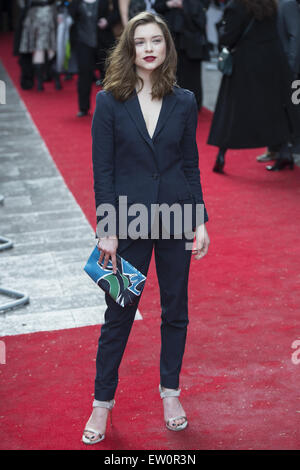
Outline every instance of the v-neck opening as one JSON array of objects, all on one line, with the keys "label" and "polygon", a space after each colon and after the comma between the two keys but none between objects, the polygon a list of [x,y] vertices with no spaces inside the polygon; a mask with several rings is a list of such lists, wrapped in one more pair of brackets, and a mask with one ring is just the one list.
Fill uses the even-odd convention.
[{"label": "v-neck opening", "polygon": [[155,126],[154,131],[151,137],[147,127],[146,123],[142,109],[138,96],[138,94],[135,89],[135,95],[139,108],[142,119],[148,136],[151,141],[153,141],[153,138],[155,135],[162,112],[163,104],[164,104],[165,96],[162,99],[161,107],[160,110],[157,121]]}]

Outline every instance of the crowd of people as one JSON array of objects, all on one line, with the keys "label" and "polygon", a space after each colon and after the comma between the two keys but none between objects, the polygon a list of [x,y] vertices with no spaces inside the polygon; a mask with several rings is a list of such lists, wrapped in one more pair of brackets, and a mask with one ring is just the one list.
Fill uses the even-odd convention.
[{"label": "crowd of people", "polygon": [[[201,62],[209,59],[209,49],[206,34],[206,10],[210,0],[71,0],[67,1],[43,0],[19,0],[20,16],[15,37],[15,54],[19,55],[22,72],[21,84],[25,89],[33,88],[35,80],[38,91],[43,91],[43,79],[52,75],[57,89],[62,89],[60,74],[77,71],[78,75],[78,93],[79,117],[88,115],[90,107],[90,91],[94,78],[100,86],[105,76],[105,63],[107,54],[121,34],[124,27],[134,15],[144,10],[158,13],[165,17],[174,36],[178,57],[178,85],[191,90],[195,93],[199,111],[202,105]],[[59,56],[64,56],[66,60],[57,60]],[[70,53],[73,60],[70,61]]]},{"label": "crowd of people", "polygon": [[223,75],[209,137],[208,144],[220,147],[213,170],[218,173],[224,173],[225,156],[227,149],[267,147],[266,152],[257,159],[261,162],[275,161],[274,165],[266,165],[268,170],[277,171],[287,167],[294,169],[293,149],[299,141],[300,125],[299,109],[293,106],[290,98],[292,81],[300,77],[300,0],[58,0],[18,0],[20,14],[15,34],[14,53],[18,55],[21,68],[21,86],[27,90],[36,86],[39,91],[44,91],[43,81],[53,80],[56,90],[62,89],[61,75],[67,79],[78,73],[78,117],[84,117],[90,113],[90,98],[93,81],[100,86],[105,78],[106,60],[109,52],[118,40],[129,20],[141,11],[147,11],[158,14],[166,21],[172,34],[177,52],[177,85],[194,92],[199,112],[203,102],[201,62],[210,60],[211,45],[207,36],[207,10],[211,4],[223,13],[222,20],[215,25],[220,49],[225,45],[233,56],[234,68],[232,75]]}]

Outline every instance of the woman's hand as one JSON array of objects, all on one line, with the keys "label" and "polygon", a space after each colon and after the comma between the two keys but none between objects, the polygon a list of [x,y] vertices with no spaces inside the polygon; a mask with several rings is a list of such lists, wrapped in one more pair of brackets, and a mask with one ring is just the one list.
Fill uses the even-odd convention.
[{"label": "woman's hand", "polygon": [[195,255],[195,259],[198,260],[205,256],[207,254],[210,241],[207,230],[205,224],[201,224],[203,225],[198,226],[196,230],[194,246],[193,247],[192,254]]},{"label": "woman's hand", "polygon": [[170,8],[182,8],[183,4],[182,6],[182,0],[170,0],[166,2],[166,5]]},{"label": "woman's hand", "polygon": [[110,258],[111,258],[113,269],[113,273],[116,274],[117,272],[117,264],[116,255],[118,244],[118,238],[115,236],[108,236],[110,237],[100,238],[98,241],[98,245],[97,243],[98,249],[102,251],[101,252],[99,259],[99,263],[101,264],[104,257],[104,261],[103,268],[106,269],[108,263]]},{"label": "woman's hand", "polygon": [[103,17],[104,18],[100,18],[98,22],[98,27],[101,29],[105,29],[107,27],[108,23],[107,19]]}]

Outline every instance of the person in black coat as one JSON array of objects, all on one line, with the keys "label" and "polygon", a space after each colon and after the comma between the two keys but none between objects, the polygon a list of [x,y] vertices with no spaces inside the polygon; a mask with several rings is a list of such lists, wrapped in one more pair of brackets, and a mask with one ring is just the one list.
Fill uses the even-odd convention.
[{"label": "person in black coat", "polygon": [[199,111],[202,106],[202,87],[201,68],[202,60],[209,60],[209,47],[206,35],[206,11],[209,4],[209,0],[156,0],[154,7],[157,13],[161,14],[167,22],[173,37],[178,56],[177,73],[177,80],[179,85],[194,92],[197,102]]},{"label": "person in black coat", "polygon": [[[278,27],[280,39],[289,64],[293,79],[297,79],[300,73],[300,0],[279,0],[278,17]],[[266,162],[278,159],[280,149],[275,146],[269,146],[266,153],[257,157],[258,162]],[[267,167],[267,169],[277,170],[278,164],[277,162],[273,167]],[[294,146],[293,151],[297,152],[299,147],[299,141],[296,146]]]},{"label": "person in black coat", "polygon": [[113,44],[115,39],[112,28],[120,19],[118,11],[118,0],[113,0],[111,4],[110,0],[73,0],[69,6],[69,11],[74,21],[74,26],[72,34],[75,39],[75,45],[78,67],[78,82],[77,86],[78,92],[79,111],[77,116],[82,117],[88,115],[90,107],[90,97],[91,89],[94,78],[94,71],[97,63],[101,73],[101,79],[104,79],[105,69],[105,62],[107,51]]},{"label": "person in black coat", "polygon": [[[219,31],[221,45],[226,46],[230,49],[235,48],[233,55],[233,72],[231,76],[223,76],[208,140],[208,144],[218,146],[219,151],[214,168],[215,172],[223,173],[225,158],[225,153],[227,149],[257,148],[269,145],[280,146],[282,168],[288,165],[293,169],[293,158],[285,148],[285,143],[290,141],[292,133],[300,132],[300,119],[298,110],[291,100],[291,74],[278,36],[277,21],[277,4],[275,0],[267,0],[259,3],[253,0],[232,0],[227,3]],[[252,21],[250,28],[246,34],[242,36]]]}]

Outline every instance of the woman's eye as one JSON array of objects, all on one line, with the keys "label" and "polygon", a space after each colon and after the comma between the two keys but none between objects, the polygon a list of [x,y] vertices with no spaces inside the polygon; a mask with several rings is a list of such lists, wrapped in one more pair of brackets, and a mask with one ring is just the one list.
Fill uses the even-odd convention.
[{"label": "woman's eye", "polygon": [[140,42],[136,42],[135,45],[138,45],[136,46],[141,45],[143,44],[143,43],[141,40]]}]

